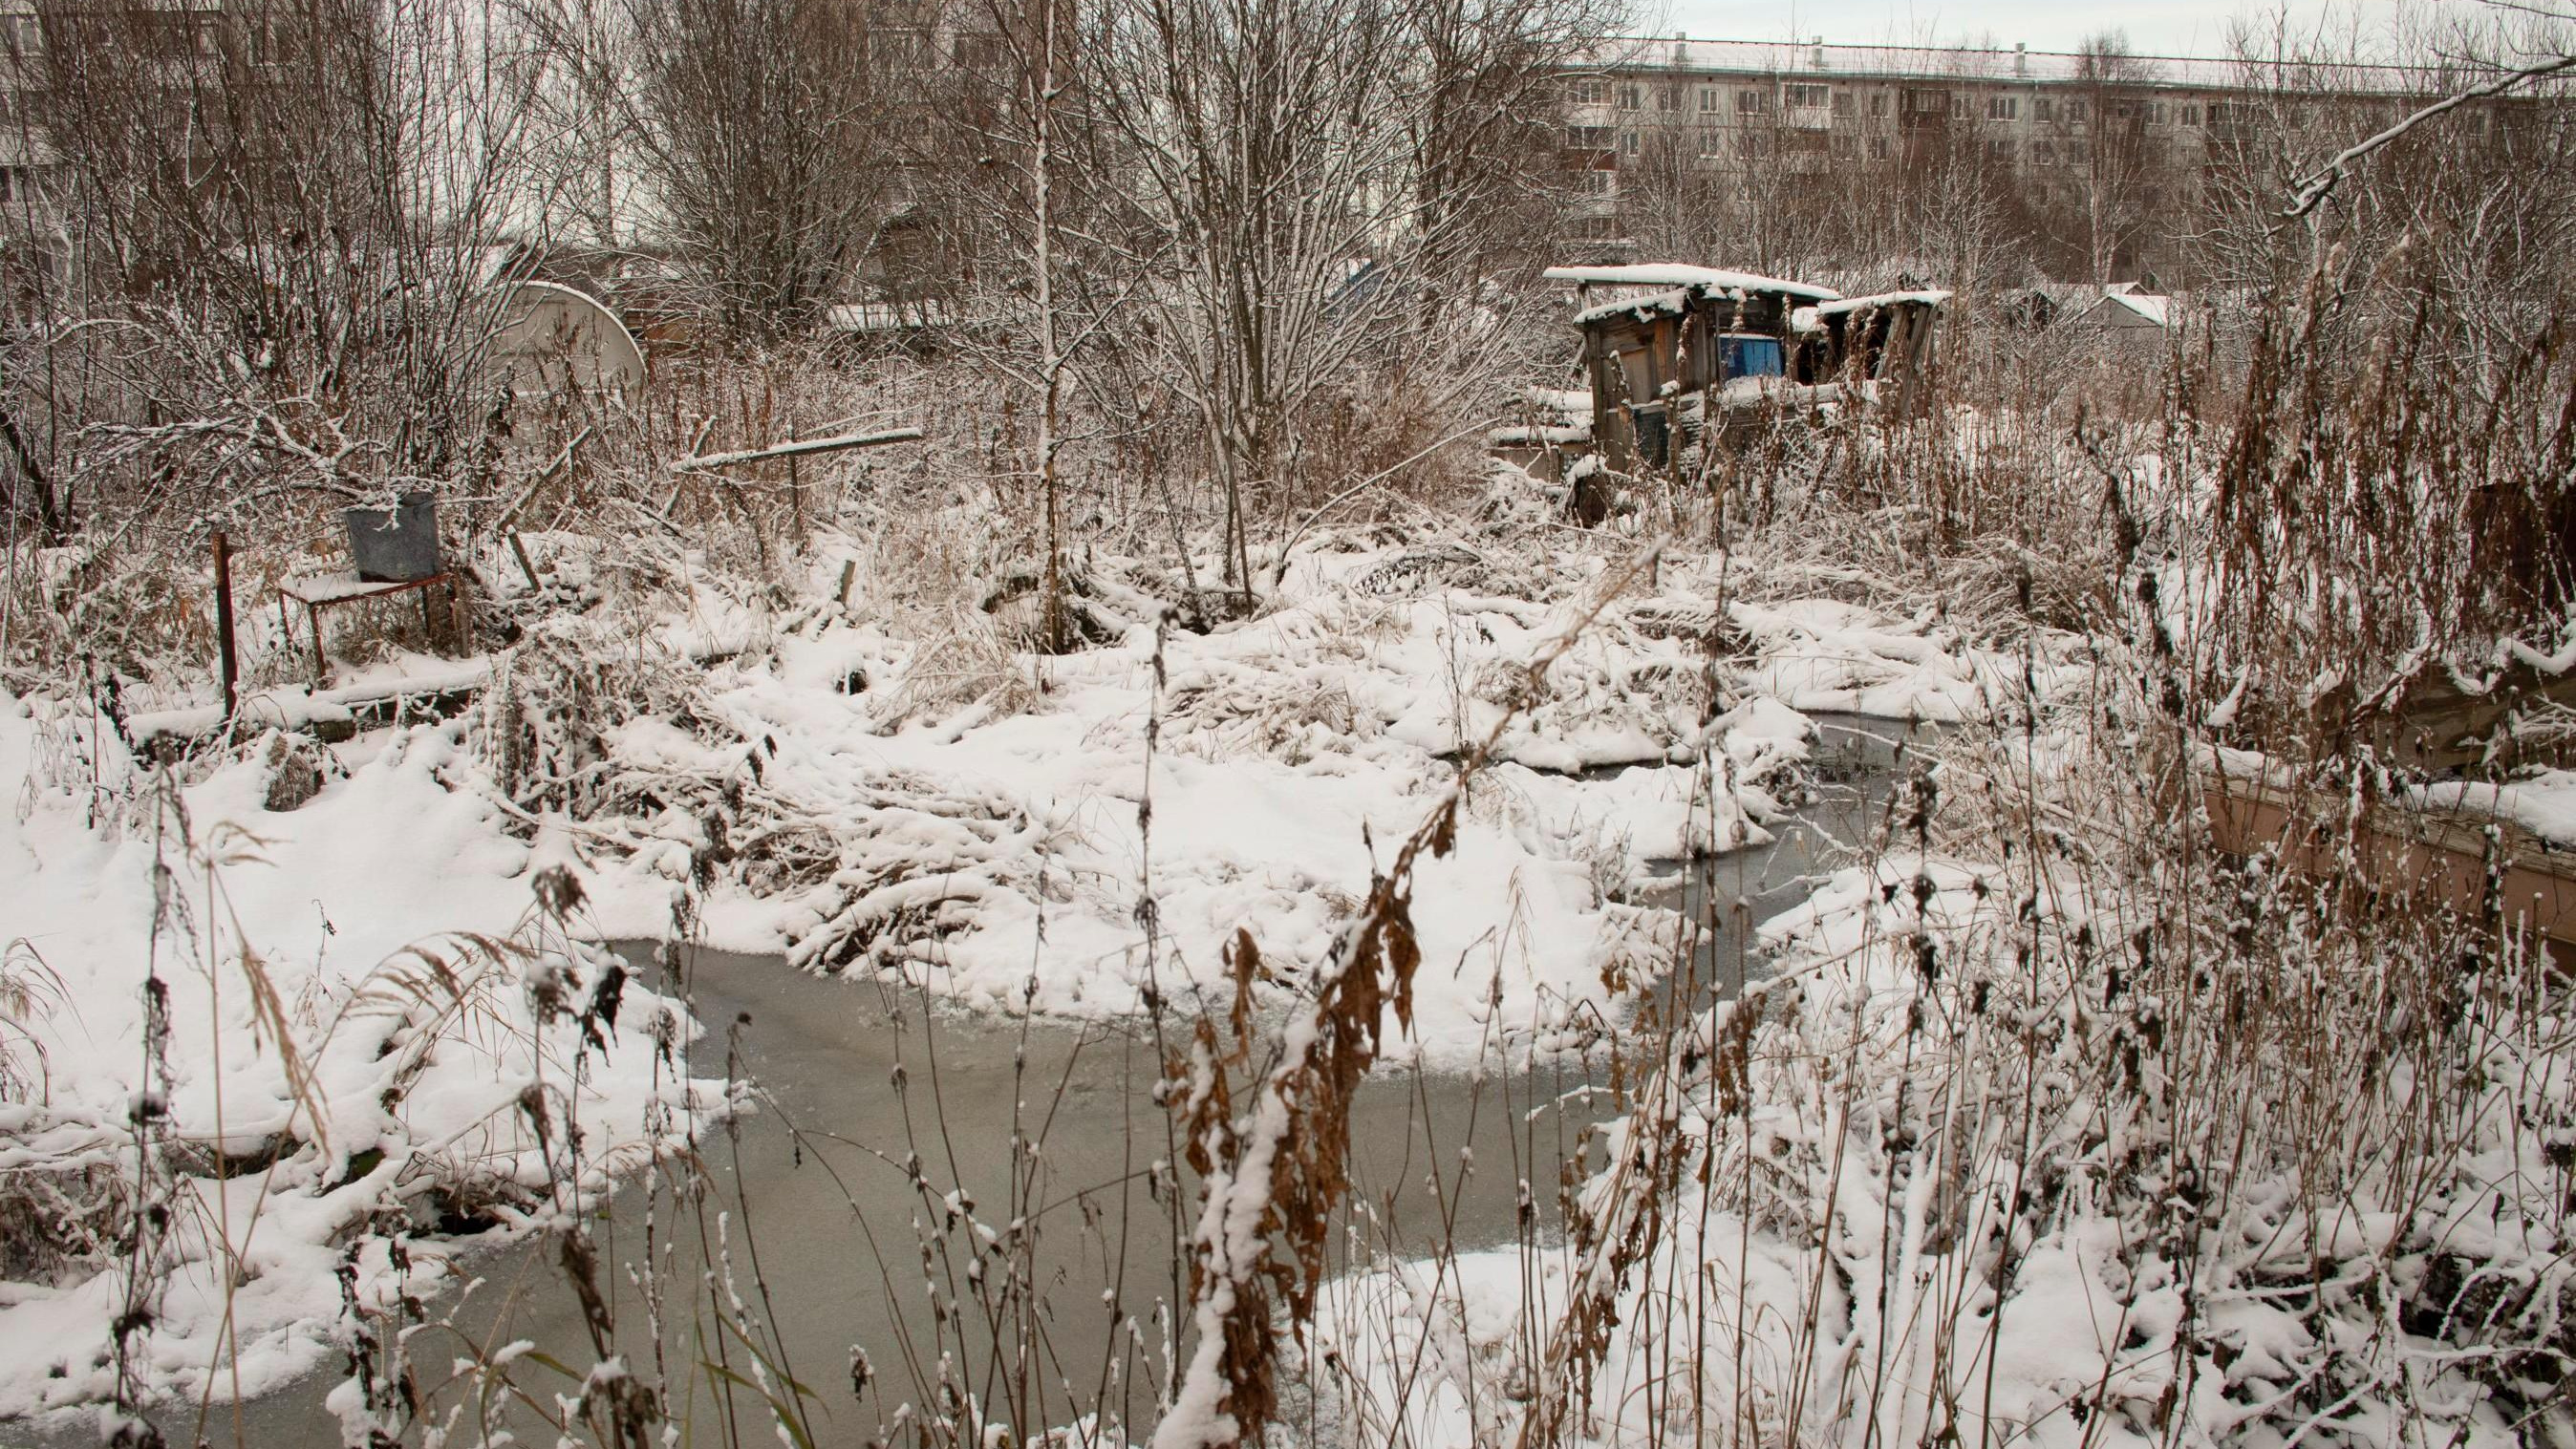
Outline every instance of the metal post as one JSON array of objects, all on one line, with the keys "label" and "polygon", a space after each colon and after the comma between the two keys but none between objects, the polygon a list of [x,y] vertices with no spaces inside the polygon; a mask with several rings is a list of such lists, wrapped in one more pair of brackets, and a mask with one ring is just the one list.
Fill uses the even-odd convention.
[{"label": "metal post", "polygon": [[217,612],[217,623],[224,718],[229,721],[236,711],[238,679],[234,613],[228,542],[225,532],[217,529],[212,536]]},{"label": "metal post", "polygon": [[[791,516],[801,540],[805,535],[805,524],[799,467],[797,455],[791,453],[787,459],[788,482],[791,501]],[[788,442],[796,442],[796,429],[791,426],[788,431]]]}]

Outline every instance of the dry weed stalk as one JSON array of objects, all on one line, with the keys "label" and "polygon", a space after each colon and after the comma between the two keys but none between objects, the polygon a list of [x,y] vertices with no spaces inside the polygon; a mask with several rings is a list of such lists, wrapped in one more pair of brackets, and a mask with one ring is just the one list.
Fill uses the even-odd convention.
[{"label": "dry weed stalk", "polygon": [[[2210,694],[2237,699],[2229,714],[2241,740],[2289,757],[2324,760],[2361,746],[2420,689],[2452,671],[2475,692],[2507,657],[2505,642],[2537,634],[2541,653],[2553,652],[2576,586],[2576,372],[2566,359],[2569,327],[2557,314],[2504,341],[2458,337],[2445,282],[2421,248],[2399,247],[2356,297],[2332,289],[2341,253],[2319,260],[2299,304],[2266,317],[2256,336],[2239,423],[2218,466],[2206,560],[2208,625],[2192,628]],[[2482,367],[2462,358],[2470,346],[2498,353]]]},{"label": "dry weed stalk", "polygon": [[1155,1439],[1155,1449],[1192,1449],[1258,1440],[1277,1412],[1277,1310],[1302,1341],[1323,1279],[1331,1222],[1349,1187],[1347,1164],[1352,1096],[1379,1053],[1385,1011],[1410,1030],[1412,976],[1421,959],[1410,914],[1414,866],[1451,850],[1467,790],[1522,707],[1543,696],[1546,676],[1602,611],[1658,565],[1659,545],[1608,573],[1582,614],[1526,664],[1517,696],[1462,761],[1450,789],[1374,878],[1357,916],[1341,929],[1316,980],[1314,1000],[1282,1027],[1247,1114],[1236,1114],[1229,1071],[1249,1067],[1252,1035],[1251,986],[1260,961],[1248,933],[1238,933],[1227,956],[1237,991],[1229,1025],[1236,1046],[1226,1052],[1212,1020],[1200,1019],[1189,1055],[1169,1064],[1167,1079],[1190,1164],[1201,1180],[1200,1207],[1190,1235],[1192,1352]]}]

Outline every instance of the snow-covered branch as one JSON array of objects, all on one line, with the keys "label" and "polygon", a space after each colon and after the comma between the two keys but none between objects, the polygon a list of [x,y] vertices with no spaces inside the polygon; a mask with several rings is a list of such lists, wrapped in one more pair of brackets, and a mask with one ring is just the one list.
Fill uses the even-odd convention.
[{"label": "snow-covered branch", "polygon": [[2338,153],[2303,184],[2282,216],[2286,221],[2307,217],[2334,189],[2351,165],[2391,145],[2415,128],[2461,106],[2507,93],[2516,88],[2553,75],[2576,70],[2576,55],[2561,55],[2548,60],[2508,71],[2490,80],[2421,107],[2386,128]]}]

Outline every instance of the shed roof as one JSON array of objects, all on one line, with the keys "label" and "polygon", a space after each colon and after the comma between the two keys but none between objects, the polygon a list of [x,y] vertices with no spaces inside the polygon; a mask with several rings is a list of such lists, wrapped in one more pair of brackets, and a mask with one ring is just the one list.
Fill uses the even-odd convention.
[{"label": "shed roof", "polygon": [[1841,295],[1833,289],[1745,272],[1677,263],[1651,263],[1643,264],[1552,267],[1542,274],[1546,280],[1586,285],[1645,286],[1711,292],[1770,292],[1818,302],[1835,300]]},{"label": "shed roof", "polygon": [[1847,298],[1818,304],[1813,309],[1818,316],[1829,316],[1869,309],[1911,303],[1937,306],[1947,301],[1953,293],[1940,289],[1914,289]]},{"label": "shed roof", "polygon": [[2102,297],[2079,314],[2077,320],[2100,326],[2165,328],[2170,325],[2170,296],[2137,292],[2124,285],[2107,290]]}]

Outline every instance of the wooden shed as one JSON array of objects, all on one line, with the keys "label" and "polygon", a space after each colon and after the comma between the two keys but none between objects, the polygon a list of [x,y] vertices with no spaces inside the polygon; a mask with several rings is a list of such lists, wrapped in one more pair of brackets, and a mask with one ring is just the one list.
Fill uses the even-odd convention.
[{"label": "wooden shed", "polygon": [[2172,327],[2172,298],[2132,283],[2115,283],[2104,288],[2102,295],[2075,315],[2075,324],[2125,345],[2138,344],[2161,347],[2165,333]]},{"label": "wooden shed", "polygon": [[1774,407],[1807,403],[1915,409],[1923,403],[1922,380],[1932,364],[1933,327],[1947,292],[1915,291],[1846,299],[1829,287],[1682,263],[1551,268],[1548,280],[1574,283],[1592,401],[1591,449],[1616,473],[1678,466],[1717,431]]}]

